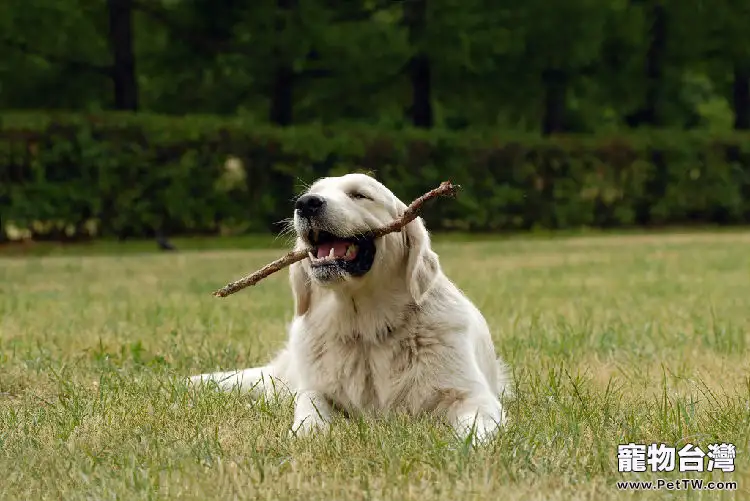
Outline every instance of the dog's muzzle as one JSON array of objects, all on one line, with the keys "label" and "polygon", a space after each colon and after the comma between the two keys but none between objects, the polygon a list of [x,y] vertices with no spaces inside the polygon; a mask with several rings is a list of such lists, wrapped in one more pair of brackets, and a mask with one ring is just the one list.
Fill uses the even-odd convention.
[{"label": "dog's muzzle", "polygon": [[313,273],[320,281],[329,281],[347,274],[351,276],[361,276],[367,273],[372,267],[376,250],[374,238],[365,234],[336,234],[331,225],[326,222],[326,215],[328,204],[325,198],[314,194],[307,194],[298,198],[295,204],[295,210],[298,217],[296,228],[298,233],[308,244],[311,249],[308,254]]}]

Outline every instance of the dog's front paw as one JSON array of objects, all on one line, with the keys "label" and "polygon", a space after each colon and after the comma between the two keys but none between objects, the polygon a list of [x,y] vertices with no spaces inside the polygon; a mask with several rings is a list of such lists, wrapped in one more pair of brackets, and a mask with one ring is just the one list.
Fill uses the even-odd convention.
[{"label": "dog's front paw", "polygon": [[471,436],[472,445],[477,446],[484,444],[492,440],[499,431],[505,424],[507,420],[503,412],[500,419],[496,420],[489,416],[481,414],[473,415],[467,414],[458,419],[457,433],[463,440]]},{"label": "dog's front paw", "polygon": [[329,423],[317,414],[310,414],[300,419],[296,419],[289,431],[289,437],[302,437],[309,436],[324,431],[329,425]]}]

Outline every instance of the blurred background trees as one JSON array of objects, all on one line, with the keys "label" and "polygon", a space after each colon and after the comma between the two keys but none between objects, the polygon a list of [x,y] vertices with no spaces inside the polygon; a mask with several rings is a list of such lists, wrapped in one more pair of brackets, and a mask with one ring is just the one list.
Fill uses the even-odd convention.
[{"label": "blurred background trees", "polygon": [[489,127],[546,134],[651,127],[724,130],[750,128],[750,3],[742,0],[572,0],[561,2],[535,0],[254,0],[4,0],[0,5],[0,108],[8,110],[134,110],[168,114],[240,115],[256,121],[281,125],[319,123],[361,122],[395,128],[406,125],[453,129]]},{"label": "blurred background trees", "polygon": [[[0,4],[0,240],[12,231],[36,239],[154,236],[165,246],[162,235],[276,231],[304,182],[357,169],[373,171],[407,200],[449,177],[466,187],[459,203],[434,210],[432,228],[487,231],[604,226],[750,223],[750,1],[734,0],[238,0],[3,0]],[[229,167],[240,173],[232,183],[226,180]]]}]

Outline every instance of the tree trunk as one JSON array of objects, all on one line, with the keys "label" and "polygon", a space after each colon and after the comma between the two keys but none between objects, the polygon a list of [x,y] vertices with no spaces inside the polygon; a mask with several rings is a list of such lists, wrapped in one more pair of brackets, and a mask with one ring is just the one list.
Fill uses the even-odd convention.
[{"label": "tree trunk", "polygon": [[567,98],[568,80],[568,74],[563,70],[545,70],[542,74],[542,80],[544,88],[544,106],[542,122],[542,131],[543,135],[548,135],[567,131],[566,130]]},{"label": "tree trunk", "polygon": [[[269,117],[270,122],[276,125],[283,126],[291,125],[293,120],[293,110],[294,88],[296,81],[296,75],[287,56],[278,44],[273,52],[276,65],[273,71],[272,86],[270,90],[271,98]],[[276,6],[277,8],[275,30],[278,38],[282,39],[287,29],[287,21],[296,7],[296,0],[277,0]]]},{"label": "tree trunk", "polygon": [[[272,82],[270,111],[269,119],[272,124],[283,127],[291,126],[293,118],[293,92],[296,76],[292,68],[285,61],[277,57],[278,65],[275,69]],[[289,212],[288,197],[279,197],[275,204],[273,218],[268,224],[269,231],[276,234],[283,229],[283,219],[288,217]],[[270,185],[284,193],[294,195],[294,188],[292,180],[289,176],[271,167],[269,174]],[[279,0],[280,4],[285,0]]]},{"label": "tree trunk", "polygon": [[107,0],[109,23],[109,41],[113,58],[112,80],[114,85],[115,99],[115,109],[120,110],[136,111],[138,107],[138,86],[135,68],[135,60],[133,46],[133,0]]},{"label": "tree trunk", "polygon": [[412,101],[409,113],[413,125],[422,128],[432,128],[434,121],[432,103],[431,72],[431,62],[429,56],[422,47],[422,41],[426,23],[426,14],[427,0],[408,0],[403,3],[404,13],[404,21],[408,30],[409,41],[412,47],[418,47],[408,64],[408,69],[412,90]]},{"label": "tree trunk", "polygon": [[288,126],[292,124],[293,118],[293,93],[295,81],[295,75],[291,67],[287,64],[282,62],[276,68],[274,72],[271,94],[271,102],[269,119],[271,123],[281,126]]},{"label": "tree trunk", "polygon": [[646,88],[644,105],[625,119],[629,127],[637,127],[642,125],[653,126],[660,126],[664,120],[660,112],[666,51],[667,31],[667,15],[664,6],[656,1],[651,8],[650,16],[651,24],[650,42],[646,57]]},{"label": "tree trunk", "polygon": [[[295,72],[282,46],[282,41],[288,28],[287,23],[297,5],[297,0],[277,0],[276,5],[277,10],[276,15],[275,30],[277,38],[276,46],[273,51],[276,64],[274,68],[270,91],[271,99],[269,114],[269,119],[272,124],[284,127],[293,124],[294,98],[294,89],[298,76]],[[288,197],[282,196],[276,202],[272,216],[272,220],[268,222],[268,227],[271,232],[278,233],[283,227],[281,222],[289,213]],[[269,183],[275,189],[293,196],[294,190],[292,178],[274,169],[269,169]]]},{"label": "tree trunk", "polygon": [[750,64],[740,65],[736,63],[734,69],[733,92],[734,124],[734,129],[739,130],[750,130]]}]

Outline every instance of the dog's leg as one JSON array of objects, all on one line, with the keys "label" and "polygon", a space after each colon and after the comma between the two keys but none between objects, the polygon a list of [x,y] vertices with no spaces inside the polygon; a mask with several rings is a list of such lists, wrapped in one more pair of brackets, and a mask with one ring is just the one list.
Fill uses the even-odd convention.
[{"label": "dog's leg", "polygon": [[308,435],[315,431],[319,431],[327,426],[330,422],[332,414],[332,408],[330,403],[322,393],[314,390],[302,390],[297,395],[295,404],[294,421],[289,434],[293,436]]},{"label": "dog's leg", "polygon": [[458,436],[464,440],[472,433],[472,443],[477,444],[491,439],[507,421],[505,412],[499,399],[488,391],[483,391],[471,395],[454,403],[448,410],[448,419]]},{"label": "dog's leg", "polygon": [[249,392],[254,398],[264,394],[268,397],[291,394],[287,382],[278,377],[273,366],[250,368],[241,370],[218,372],[201,374],[188,378],[188,384],[197,385],[213,382],[223,391],[230,391],[237,389],[242,392]]},{"label": "dog's leg", "polygon": [[240,370],[226,371],[200,374],[188,378],[187,383],[191,385],[199,385],[214,382],[221,391],[230,391],[237,389],[242,392],[249,392],[255,399],[264,394],[267,398],[282,397],[288,397],[292,396],[291,382],[288,378],[289,352],[283,349],[268,365]]}]

